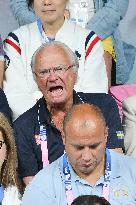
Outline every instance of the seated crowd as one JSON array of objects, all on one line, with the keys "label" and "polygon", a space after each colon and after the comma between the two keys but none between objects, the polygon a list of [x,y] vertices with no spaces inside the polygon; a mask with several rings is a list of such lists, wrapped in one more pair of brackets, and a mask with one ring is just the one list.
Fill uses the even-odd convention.
[{"label": "seated crowd", "polygon": [[[32,18],[28,19],[27,24],[10,33],[4,41],[0,38],[0,205],[50,205],[54,204],[63,205],[119,205],[136,204],[135,188],[136,184],[136,160],[131,156],[136,157],[136,144],[135,135],[136,125],[135,96],[128,97],[123,103],[123,119],[121,123],[118,106],[114,98],[108,93],[111,86],[125,83],[130,69],[127,64],[122,42],[118,32],[118,24],[125,14],[128,6],[128,0],[102,0],[99,6],[97,0],[92,5],[89,1],[80,2],[76,0],[11,0],[12,8],[21,25],[21,21],[17,14],[22,4]],[[79,10],[83,14],[80,19]],[[111,11],[111,18],[108,16]]]}]

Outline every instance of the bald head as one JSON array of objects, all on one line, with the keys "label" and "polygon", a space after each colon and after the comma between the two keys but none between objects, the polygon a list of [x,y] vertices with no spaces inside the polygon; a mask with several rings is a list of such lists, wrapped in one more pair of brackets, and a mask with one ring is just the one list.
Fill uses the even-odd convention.
[{"label": "bald head", "polygon": [[100,121],[99,122],[104,126],[102,127],[106,127],[106,123],[103,115],[100,109],[96,106],[92,104],[92,105],[85,103],[82,104],[74,105],[71,109],[66,115],[64,119],[64,130],[65,130],[68,124],[74,126],[78,124],[78,127],[85,128],[83,127],[88,127],[90,124],[91,123],[93,127],[93,121],[96,122]]}]

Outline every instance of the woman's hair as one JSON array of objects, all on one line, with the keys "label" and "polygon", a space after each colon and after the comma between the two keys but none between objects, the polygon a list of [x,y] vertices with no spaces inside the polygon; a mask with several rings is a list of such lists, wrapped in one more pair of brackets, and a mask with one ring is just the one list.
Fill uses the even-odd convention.
[{"label": "woman's hair", "polygon": [[6,153],[6,158],[2,166],[1,171],[1,182],[4,187],[5,188],[6,188],[11,185],[14,185],[18,187],[19,191],[22,191],[21,184],[19,182],[16,171],[17,159],[16,149],[14,136],[12,127],[10,125],[6,117],[1,113],[0,114],[0,131],[5,142],[7,152]]},{"label": "woman's hair", "polygon": [[28,8],[32,7],[34,2],[34,0],[27,0]]},{"label": "woman's hair", "polygon": [[84,196],[80,196],[75,199],[71,205],[110,205],[110,204],[105,198],[94,195],[82,195]]}]

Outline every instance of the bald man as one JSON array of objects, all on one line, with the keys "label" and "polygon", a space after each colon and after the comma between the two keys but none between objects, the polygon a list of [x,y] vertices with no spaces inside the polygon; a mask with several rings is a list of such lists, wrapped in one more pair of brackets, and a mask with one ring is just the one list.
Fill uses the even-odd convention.
[{"label": "bald man", "polygon": [[119,205],[136,204],[136,191],[135,187],[136,177],[136,161],[131,158],[106,149],[106,145],[108,134],[108,130],[102,113],[97,106],[84,103],[85,104],[74,105],[65,116],[63,125],[64,127],[63,139],[66,153],[57,160],[52,163],[37,174],[31,183],[27,187],[23,198],[22,205],[31,205],[29,204],[38,205],[48,205],[57,204],[62,205],[71,204],[74,199],[80,195],[87,195],[91,194],[105,197],[113,205]]}]

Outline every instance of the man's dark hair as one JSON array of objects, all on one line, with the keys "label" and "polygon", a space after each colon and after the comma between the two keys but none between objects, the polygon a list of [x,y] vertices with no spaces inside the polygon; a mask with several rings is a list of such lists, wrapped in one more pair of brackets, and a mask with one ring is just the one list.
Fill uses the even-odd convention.
[{"label": "man's dark hair", "polygon": [[97,205],[95,204],[104,205],[110,205],[110,204],[105,198],[94,195],[82,195],[84,196],[80,196],[75,199],[72,203],[71,205]]}]

